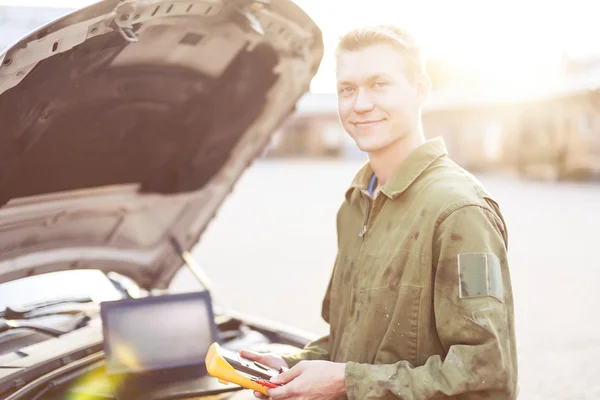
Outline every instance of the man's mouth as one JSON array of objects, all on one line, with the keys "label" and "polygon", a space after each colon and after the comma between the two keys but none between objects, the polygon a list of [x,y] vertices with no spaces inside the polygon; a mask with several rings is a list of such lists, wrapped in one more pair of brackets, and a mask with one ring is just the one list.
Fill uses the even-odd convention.
[{"label": "man's mouth", "polygon": [[377,120],[372,120],[356,121],[352,122],[355,126],[360,127],[367,127],[375,124],[379,122],[383,121],[383,119],[379,119]]}]

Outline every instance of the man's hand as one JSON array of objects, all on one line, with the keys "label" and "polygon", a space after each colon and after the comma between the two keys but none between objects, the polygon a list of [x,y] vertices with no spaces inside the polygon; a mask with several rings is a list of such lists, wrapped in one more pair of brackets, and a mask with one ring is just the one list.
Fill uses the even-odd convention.
[{"label": "man's hand", "polygon": [[274,400],[287,399],[314,400],[329,400],[334,399],[345,393],[345,363],[337,363],[326,361],[302,361],[289,370],[271,379],[271,382],[285,385],[278,388],[268,389],[269,397]]},{"label": "man's hand", "polygon": [[[248,350],[240,350],[240,355],[245,358],[249,359],[279,370],[283,367],[288,368],[287,362],[280,356],[275,354],[267,353],[258,353]],[[262,393],[255,391],[254,393],[255,397],[263,399],[266,398]]]}]

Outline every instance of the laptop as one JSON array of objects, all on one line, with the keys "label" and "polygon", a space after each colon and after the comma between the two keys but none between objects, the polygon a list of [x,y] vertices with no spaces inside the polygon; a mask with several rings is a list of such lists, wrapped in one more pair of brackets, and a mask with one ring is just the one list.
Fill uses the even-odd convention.
[{"label": "laptop", "polygon": [[206,291],[198,292],[171,294],[135,299],[126,299],[101,303],[101,315],[103,327],[106,374],[117,399],[128,399],[177,398],[178,393],[183,397],[194,395],[206,395],[240,388],[223,386],[214,378],[208,375],[205,364],[205,358],[211,343],[219,341],[218,332],[214,317],[210,293]]}]

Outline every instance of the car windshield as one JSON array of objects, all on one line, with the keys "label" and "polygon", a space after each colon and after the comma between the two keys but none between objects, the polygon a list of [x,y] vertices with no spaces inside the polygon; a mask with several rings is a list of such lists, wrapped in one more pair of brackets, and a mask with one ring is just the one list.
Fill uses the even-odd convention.
[{"label": "car windshield", "polygon": [[64,299],[89,297],[96,302],[115,300],[122,298],[122,294],[105,274],[98,270],[70,270],[50,273],[28,277],[0,284],[0,310],[4,310],[8,306],[19,307],[44,302]]}]

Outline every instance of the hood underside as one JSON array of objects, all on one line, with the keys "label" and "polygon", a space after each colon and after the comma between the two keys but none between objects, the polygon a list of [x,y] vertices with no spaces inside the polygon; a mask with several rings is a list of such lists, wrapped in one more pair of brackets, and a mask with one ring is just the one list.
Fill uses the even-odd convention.
[{"label": "hood underside", "polygon": [[113,271],[129,276],[146,288],[165,288],[182,263],[174,242],[184,249],[192,248],[244,170],[265,148],[273,134],[308,89],[323,54],[322,34],[312,20],[290,1],[232,1],[222,0],[186,1],[112,0],[99,2],[41,28],[0,54],[0,282],[57,270],[91,268]]}]

